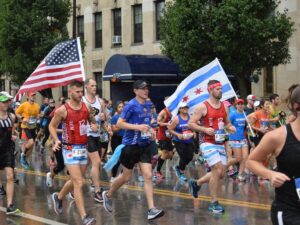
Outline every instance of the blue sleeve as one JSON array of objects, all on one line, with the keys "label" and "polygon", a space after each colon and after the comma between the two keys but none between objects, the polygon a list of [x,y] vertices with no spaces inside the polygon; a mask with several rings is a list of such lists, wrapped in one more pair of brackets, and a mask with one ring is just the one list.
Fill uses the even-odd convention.
[{"label": "blue sleeve", "polygon": [[118,118],[118,116],[114,115],[111,120],[111,124],[114,125],[116,125]]},{"label": "blue sleeve", "polygon": [[132,116],[133,110],[134,105],[130,104],[127,104],[124,109],[121,115],[120,114],[120,118],[125,119],[126,121]]}]

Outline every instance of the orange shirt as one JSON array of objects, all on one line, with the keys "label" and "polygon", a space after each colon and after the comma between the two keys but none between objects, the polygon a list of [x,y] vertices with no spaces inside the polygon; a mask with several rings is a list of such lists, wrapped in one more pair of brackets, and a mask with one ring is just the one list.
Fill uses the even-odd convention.
[{"label": "orange shirt", "polygon": [[268,127],[270,126],[269,122],[270,118],[270,113],[268,112],[266,112],[261,109],[262,110],[255,111],[254,114],[253,118],[255,119],[254,126],[254,127],[259,128],[264,127]]},{"label": "orange shirt", "polygon": [[23,103],[17,108],[16,113],[20,115],[25,119],[23,123],[22,121],[21,128],[25,128],[32,129],[36,127],[36,123],[39,115],[40,108],[38,104],[36,103],[31,104],[29,101]]}]

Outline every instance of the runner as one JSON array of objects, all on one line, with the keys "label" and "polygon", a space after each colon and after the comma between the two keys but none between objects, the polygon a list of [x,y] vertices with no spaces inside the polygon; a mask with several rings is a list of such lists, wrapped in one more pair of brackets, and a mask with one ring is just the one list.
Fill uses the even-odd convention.
[{"label": "runner", "polygon": [[182,181],[186,182],[187,180],[186,175],[185,177],[184,171],[187,165],[192,161],[195,150],[194,139],[193,141],[194,133],[189,129],[188,124],[190,117],[188,113],[189,108],[187,104],[185,102],[181,102],[179,105],[178,111],[178,115],[173,118],[169,126],[168,127],[169,131],[173,136],[173,142],[180,159],[179,164],[180,165],[175,166],[175,168],[176,176]]},{"label": "runner", "polygon": [[[70,100],[65,104],[56,110],[49,126],[49,130],[55,142],[52,150],[56,151],[60,150],[61,143],[65,165],[70,175],[70,180],[67,181],[59,193],[56,192],[52,194],[52,198],[54,205],[54,209],[57,214],[61,214],[63,212],[62,201],[65,196],[74,188],[74,196],[76,205],[82,220],[82,224],[86,225],[95,224],[95,219],[88,216],[85,210],[82,189],[83,181],[83,177],[86,170],[87,162],[87,130],[88,122],[89,120],[92,131],[97,132],[99,128],[93,115],[94,113],[92,109],[87,107],[85,103],[82,102],[83,90],[83,83],[75,80],[69,85],[69,94]],[[59,140],[56,129],[61,121],[63,130],[62,139],[62,143]]]},{"label": "runner", "polygon": [[15,148],[14,141],[18,138],[14,135],[16,126],[15,121],[16,118],[14,114],[8,112],[9,101],[8,97],[4,95],[0,95],[0,168],[1,170],[5,169],[7,181],[6,187],[7,197],[7,209],[6,214],[13,214],[19,211],[13,203],[14,187],[14,169],[15,165],[14,146]]},{"label": "runner", "polygon": [[[113,135],[111,139],[111,143],[112,153],[114,152],[118,145],[122,144],[122,139],[124,135],[125,131],[116,126],[118,120],[123,111],[124,107],[124,103],[121,101],[117,103],[116,108],[116,113],[112,118],[111,123],[112,127]],[[120,162],[119,162],[113,167],[112,172],[111,182],[116,178],[119,166],[120,166]]]},{"label": "runner", "polygon": [[36,93],[34,92],[30,92],[26,95],[28,95],[28,101],[25,102],[20,105],[16,111],[16,114],[18,118],[21,122],[22,134],[22,139],[25,139],[27,142],[24,149],[22,149],[22,151],[20,161],[21,165],[26,169],[30,168],[29,164],[27,160],[31,154],[32,150],[34,146],[36,135],[36,125],[39,114],[40,109],[39,104],[35,103],[35,99]]},{"label": "runner", "polygon": [[[300,157],[300,116],[299,118],[300,106],[299,100],[300,98],[300,86],[296,85],[291,92],[289,98],[289,107],[297,119],[291,123],[274,130],[264,135],[264,136],[259,144],[250,155],[246,165],[251,171],[259,176],[268,178],[273,186],[275,187],[275,198],[272,205],[271,212],[271,217],[273,225],[281,225],[300,224],[300,195],[299,191],[300,187],[300,163],[299,165]],[[273,171],[265,167],[263,163],[271,154],[275,154],[277,162],[277,171]]]},{"label": "runner", "polygon": [[172,136],[167,128],[167,127],[170,123],[172,116],[170,112],[167,108],[164,108],[158,115],[157,122],[159,126],[158,129],[158,133],[157,138],[161,152],[161,153],[158,159],[158,162],[156,170],[156,177],[159,178],[163,178],[163,176],[161,172],[161,169],[166,159],[172,159],[174,154],[174,150],[173,152],[174,147],[172,143]]},{"label": "runner", "polygon": [[[202,143],[200,147],[204,157],[211,168],[211,171],[196,181],[192,179],[189,182],[190,190],[193,196],[197,199],[198,193],[202,184],[207,183],[209,184],[209,188],[212,199],[207,210],[214,213],[224,213],[225,211],[218,201],[218,190],[221,179],[224,177],[227,164],[226,154],[224,145],[225,137],[225,129],[231,133],[235,133],[235,127],[232,126],[227,116],[228,112],[228,108],[220,101],[222,97],[222,84],[216,80],[209,80],[208,85],[209,99],[203,103],[197,106],[191,119],[188,125],[193,130],[204,133],[204,143]],[[202,126],[198,125],[200,120],[202,121],[199,123],[204,125]]]},{"label": "runner", "polygon": [[96,81],[90,78],[85,81],[85,88],[86,92],[82,99],[87,104],[93,109],[94,116],[99,127],[99,129],[95,132],[88,126],[88,134],[87,132],[88,140],[88,156],[91,161],[92,165],[91,171],[92,183],[95,192],[94,196],[94,200],[99,203],[103,202],[102,195],[102,191],[100,187],[100,169],[101,161],[100,157],[99,152],[101,148],[100,143],[100,133],[101,119],[100,115],[103,109],[103,103],[100,98],[96,97]]},{"label": "runner", "polygon": [[150,139],[154,139],[154,134],[150,128],[151,112],[151,103],[147,100],[149,92],[148,85],[145,81],[137,80],[133,85],[133,89],[136,97],[131,100],[125,107],[117,123],[118,128],[126,130],[122,142],[125,146],[120,157],[120,161],[123,167],[123,172],[113,181],[110,189],[103,192],[104,208],[110,213],[113,211],[112,200],[113,195],[121,186],[129,181],[132,175],[133,169],[136,163],[139,163],[144,180],[144,189],[149,209],[147,218],[150,220],[163,216],[164,211],[159,209],[154,206],[153,195],[152,175],[151,152]]}]

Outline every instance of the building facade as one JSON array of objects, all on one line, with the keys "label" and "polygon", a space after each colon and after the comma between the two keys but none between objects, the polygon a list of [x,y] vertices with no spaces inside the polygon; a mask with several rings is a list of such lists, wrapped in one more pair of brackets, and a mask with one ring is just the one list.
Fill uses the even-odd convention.
[{"label": "building facade", "polygon": [[[86,77],[91,77],[95,78],[98,84],[98,93],[106,98],[110,98],[110,88],[109,81],[102,81],[102,75],[106,64],[110,57],[116,54],[133,54],[150,55],[161,54],[159,32],[159,20],[162,14],[162,10],[165,4],[165,0],[159,0],[155,1],[151,0],[95,0],[89,1],[81,0],[77,0],[77,35],[81,37],[85,44],[83,55]],[[72,33],[72,17],[68,25],[69,33]]]}]

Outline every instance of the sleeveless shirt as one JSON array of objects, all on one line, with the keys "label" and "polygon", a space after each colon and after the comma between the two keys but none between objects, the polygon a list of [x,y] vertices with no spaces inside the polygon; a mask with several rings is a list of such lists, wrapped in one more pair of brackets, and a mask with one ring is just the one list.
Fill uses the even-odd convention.
[{"label": "sleeveless shirt", "polygon": [[[158,133],[157,138],[160,142],[161,139],[161,141],[166,140],[170,140],[170,138],[167,138],[165,132],[167,130],[167,126],[159,126],[158,129]],[[167,123],[171,120],[171,115],[169,111],[165,108],[164,110],[166,114],[166,118],[164,122]]]},{"label": "sleeveless shirt", "polygon": [[66,145],[72,145],[87,144],[87,131],[89,114],[88,109],[85,103],[81,102],[82,105],[81,109],[77,110],[72,109],[68,103],[65,103],[64,106],[65,106],[67,111],[67,115],[66,119],[62,121],[62,143]]},{"label": "sleeveless shirt", "polygon": [[[96,122],[99,126],[100,128],[101,122],[101,106],[99,98],[96,97],[96,98],[95,102],[91,103],[89,102],[85,96],[83,96],[82,99],[85,103],[90,105],[93,110],[94,114],[94,115]],[[88,126],[87,135],[90,136],[96,137],[100,137],[100,130],[99,128],[97,132],[93,132],[90,127],[91,126]]]}]

